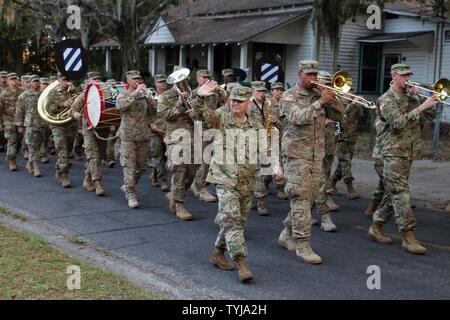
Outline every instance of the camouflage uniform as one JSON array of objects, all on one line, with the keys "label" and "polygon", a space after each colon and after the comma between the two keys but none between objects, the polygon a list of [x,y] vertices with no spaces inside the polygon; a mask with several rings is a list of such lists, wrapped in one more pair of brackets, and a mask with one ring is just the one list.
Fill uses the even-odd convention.
[{"label": "camouflage uniform", "polygon": [[[18,152],[18,145],[22,135],[18,134],[17,129],[15,122],[16,103],[19,97],[23,92],[23,90],[19,88],[15,91],[13,91],[8,87],[1,93],[0,98],[0,128],[3,128],[5,137],[7,141],[7,158],[10,160],[15,160]],[[9,73],[8,77],[9,79],[15,76]]]},{"label": "camouflage uniform", "polygon": [[[419,99],[415,96],[408,94],[395,92],[391,87],[379,100],[379,104],[377,108],[377,113],[383,124],[383,139],[382,144],[383,166],[383,180],[386,192],[383,197],[389,197],[389,199],[383,199],[383,205],[377,209],[373,217],[373,222],[382,225],[388,221],[393,212],[395,213],[396,223],[401,232],[415,230],[416,220],[411,208],[408,182],[411,166],[413,160],[421,150],[421,121],[434,119],[435,114],[435,110],[428,110],[421,114],[417,108],[420,104]],[[388,205],[389,210],[386,209]]]},{"label": "camouflage uniform", "polygon": [[148,155],[148,147],[150,136],[150,120],[154,113],[154,109],[153,105],[154,101],[151,97],[147,98],[142,92],[126,92],[117,96],[117,108],[120,112],[122,117],[119,129],[120,147],[120,161],[123,168],[124,182],[122,189],[127,199],[136,198],[137,186],[139,180],[145,169],[145,166]]},{"label": "camouflage uniform", "polygon": [[[194,121],[185,113],[186,109],[180,101],[177,93],[173,90],[168,90],[161,95],[158,104],[158,113],[163,121],[166,122],[166,134],[164,139],[167,149],[167,162],[169,170],[172,172],[171,191],[171,196],[174,201],[180,203],[184,203],[187,197],[186,193],[187,189],[191,186],[199,165],[194,163]],[[186,150],[190,150],[190,156],[183,155],[190,159],[190,163],[185,163],[175,164],[172,158],[173,151],[182,146]],[[178,134],[180,131],[176,129],[185,129],[184,133],[189,134],[190,142],[181,142],[182,137]]]},{"label": "camouflage uniform", "polygon": [[379,178],[379,179],[376,191],[373,193],[372,198],[373,205],[375,209],[379,206],[384,196],[385,190],[383,179],[383,157],[381,152],[382,150],[382,144],[384,140],[383,130],[383,124],[379,118],[380,117],[376,117],[375,122],[376,137],[375,144],[372,155],[373,162],[374,168]]},{"label": "camouflage uniform", "polygon": [[[63,125],[50,125],[58,159],[55,165],[57,175],[68,175],[70,163],[69,160],[69,154],[74,141],[78,125],[77,121],[73,121],[73,120]],[[71,94],[67,89],[63,89],[59,84],[49,92],[46,101],[47,110],[52,114],[56,114],[66,109],[63,105],[66,101],[71,99]]]},{"label": "camouflage uniform", "polygon": [[[4,151],[6,146],[6,140],[4,136],[3,132],[0,132],[0,151]],[[4,85],[0,85],[0,96],[2,92],[8,88],[8,85],[6,84]],[[1,71],[0,74],[1,77],[6,79],[8,73],[5,71]]]},{"label": "camouflage uniform", "polygon": [[346,107],[346,120],[344,130],[344,141],[337,144],[336,153],[337,158],[339,162],[333,174],[333,178],[336,182],[342,179],[344,180],[344,183],[348,184],[354,180],[351,170],[351,162],[353,157],[355,145],[357,140],[358,132],[357,134],[358,124],[358,116],[360,112],[360,106],[356,103],[349,103]]},{"label": "camouflage uniform", "polygon": [[39,90],[28,89],[19,96],[15,116],[16,125],[19,127],[26,127],[25,136],[25,141],[29,149],[28,163],[36,162],[40,160],[40,146],[42,137],[41,132],[46,127],[46,123],[39,115],[37,109],[38,100],[41,93]]}]

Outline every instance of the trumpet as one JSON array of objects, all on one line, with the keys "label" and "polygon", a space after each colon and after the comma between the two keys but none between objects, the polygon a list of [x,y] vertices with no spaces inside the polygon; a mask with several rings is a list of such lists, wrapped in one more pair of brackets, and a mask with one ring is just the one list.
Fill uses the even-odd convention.
[{"label": "trumpet", "polygon": [[[417,88],[420,90],[428,92],[437,97],[440,101],[442,103],[446,105],[450,105],[450,103],[444,101],[449,97],[450,93],[450,79],[442,78],[438,80],[432,85],[410,81],[407,81],[406,84],[409,87],[413,88]],[[426,98],[430,98],[427,95],[418,93],[418,96]]]},{"label": "trumpet", "polygon": [[[331,90],[335,92],[337,96],[355,103],[359,104],[366,108],[373,109],[377,108],[374,102],[367,100],[360,96],[349,93],[351,89],[352,85],[352,80],[351,76],[348,72],[344,71],[338,71],[331,77],[318,77],[318,81],[310,81],[315,85]],[[325,84],[322,82],[331,82],[331,86]]]},{"label": "trumpet", "polygon": [[152,88],[145,88],[142,92],[147,99],[151,98],[150,97],[156,100],[158,98],[158,94],[157,91]]}]

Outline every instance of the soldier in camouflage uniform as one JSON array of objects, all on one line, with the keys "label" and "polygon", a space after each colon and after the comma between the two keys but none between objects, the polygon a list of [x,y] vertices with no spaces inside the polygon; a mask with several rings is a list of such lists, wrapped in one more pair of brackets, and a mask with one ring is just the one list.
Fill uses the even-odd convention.
[{"label": "soldier in camouflage uniform", "polygon": [[285,174],[287,181],[285,190],[289,197],[291,209],[284,222],[284,227],[278,239],[278,244],[289,250],[295,250],[298,258],[306,263],[319,264],[323,261],[310,247],[311,225],[311,210],[318,191],[320,179],[320,173],[325,152],[324,148],[325,121],[326,117],[324,109],[325,104],[335,101],[334,94],[331,90],[323,90],[319,92],[311,81],[317,81],[318,61],[304,60],[299,62],[299,73],[300,83],[285,92],[281,100],[280,116],[284,119],[285,126],[283,131],[282,150]]},{"label": "soldier in camouflage uniform", "polygon": [[[244,282],[253,278],[246,260],[248,253],[244,236],[244,225],[247,220],[251,206],[253,189],[255,185],[255,177],[259,166],[258,162],[252,163],[250,153],[249,144],[254,142],[244,136],[249,132],[256,131],[263,128],[260,121],[250,116],[247,112],[250,105],[251,89],[240,86],[233,88],[231,95],[231,112],[215,111],[200,103],[196,104],[196,110],[201,114],[209,127],[219,129],[221,138],[216,138],[213,145],[223,151],[223,155],[229,153],[228,145],[223,146],[222,142],[227,140],[227,135],[234,134],[236,129],[242,130],[236,138],[233,146],[234,160],[230,163],[219,156],[220,152],[215,152],[211,162],[207,181],[215,184],[219,200],[218,211],[215,221],[220,228],[210,260],[212,264],[224,270],[231,270],[235,267],[228,262],[224,254],[226,249],[236,264],[240,281]],[[275,174],[279,179],[283,175],[278,157],[274,157],[271,162]],[[244,163],[237,163],[239,151],[243,151],[238,143],[244,141],[244,146],[245,159]],[[206,87],[214,88],[214,82],[210,81],[198,90],[201,99],[205,95],[202,90]],[[264,135],[263,139],[268,139]]]},{"label": "soldier in camouflage uniform", "polygon": [[[40,151],[40,159],[42,163],[48,163],[49,161],[47,155],[49,151],[49,142],[51,134],[51,131],[48,124],[46,122],[41,128],[41,137],[40,142],[41,140]],[[48,86],[50,82],[49,78],[43,77],[40,78],[41,88],[41,92],[45,90]]]},{"label": "soldier in camouflage uniform", "polygon": [[[19,139],[22,153],[24,158],[27,160],[29,155],[29,151],[27,143],[26,143],[24,134],[23,134],[19,132]],[[31,82],[30,80],[32,75],[25,75],[21,77],[21,89],[24,91],[29,90],[31,86]]]},{"label": "soldier in camouflage uniform", "polygon": [[[7,78],[8,72],[5,71],[1,71],[0,74],[0,96],[3,90],[4,91],[7,87],[8,89]],[[2,132],[0,132],[0,152],[5,150],[6,146],[6,140]]]},{"label": "soldier in camouflage uniform", "polygon": [[7,141],[7,158],[9,161],[9,168],[12,172],[17,170],[16,158],[18,151],[18,145],[20,136],[17,131],[17,128],[15,124],[15,115],[16,105],[18,98],[23,91],[18,85],[18,77],[14,72],[7,75],[8,81],[8,86],[0,95],[0,133],[3,132]]},{"label": "soldier in camouflage uniform", "polygon": [[40,177],[41,174],[38,162],[40,158],[40,148],[42,136],[41,132],[46,126],[45,121],[41,119],[38,113],[37,108],[39,97],[41,93],[40,88],[40,78],[35,75],[30,77],[31,87],[19,96],[17,103],[15,115],[15,121],[20,133],[25,133],[25,141],[29,149],[29,155],[26,167],[29,173],[33,173],[35,177]]},{"label": "soldier in camouflage uniform", "polygon": [[426,254],[426,249],[415,239],[415,231],[416,219],[411,208],[408,181],[412,162],[421,149],[421,121],[434,119],[435,112],[432,108],[439,100],[435,95],[421,102],[416,94],[420,91],[416,88],[408,89],[407,82],[412,74],[410,66],[403,64],[395,64],[390,68],[393,81],[390,89],[378,100],[377,113],[383,125],[382,151],[383,159],[383,180],[386,191],[382,203],[373,215],[373,223],[368,232],[369,238],[378,242],[386,244],[392,243],[392,239],[383,234],[382,227],[389,219],[393,212],[395,213],[396,223],[402,235],[402,248],[408,252],[415,254]]},{"label": "soldier in camouflage uniform", "polygon": [[[184,204],[187,196],[186,191],[192,184],[199,165],[194,163],[194,114],[193,109],[188,106],[180,99],[179,95],[174,86],[172,90],[168,90],[161,95],[158,104],[158,112],[167,125],[164,141],[167,147],[167,162],[169,170],[172,172],[171,191],[165,195],[171,212],[176,214],[178,218],[184,221],[192,220],[192,215],[189,211],[185,209]],[[175,71],[181,68],[175,65]],[[190,154],[183,154],[187,149]],[[182,161],[178,156],[183,157]]]},{"label": "soldier in camouflage uniform", "polygon": [[221,89],[226,90],[227,86],[227,84],[236,82],[235,81],[235,74],[233,69],[229,69],[223,69],[222,72],[223,82],[225,82],[221,85]]},{"label": "soldier in camouflage uniform", "polygon": [[119,94],[117,98],[117,108],[121,114],[121,123],[119,128],[120,148],[120,159],[123,169],[124,183],[121,189],[124,193],[130,208],[138,208],[139,204],[136,193],[139,180],[145,170],[145,166],[148,155],[148,147],[150,136],[150,124],[151,118],[155,116],[153,103],[155,103],[152,97],[147,97],[143,92],[146,88],[139,71],[133,70],[127,72],[127,82],[129,87],[126,93]]},{"label": "soldier in camouflage uniform", "polygon": [[[69,157],[70,149],[73,144],[78,125],[77,121],[72,120],[63,125],[50,125],[58,158],[58,159],[55,165],[55,177],[58,183],[64,188],[68,188],[72,186],[69,179],[69,166],[70,168]],[[59,84],[48,93],[45,106],[49,113],[55,115],[63,111],[68,111],[74,101],[72,97],[76,92],[70,81],[63,74],[58,74],[58,78]]]},{"label": "soldier in camouflage uniform", "polygon": [[[86,191],[90,192],[95,191],[97,196],[102,196],[105,192],[101,184],[102,175],[101,170],[101,157],[100,150],[105,142],[97,138],[95,134],[95,130],[99,131],[101,136],[106,136],[105,131],[109,130],[109,128],[105,129],[97,129],[89,128],[86,118],[82,115],[85,104],[85,92],[83,91],[75,100],[71,107],[70,112],[73,118],[78,121],[82,120],[82,132],[84,143],[83,145],[86,157],[85,168],[85,177],[83,181],[83,186]],[[101,77],[99,72],[88,72],[87,76],[88,78],[87,84],[101,83]]]},{"label": "soldier in camouflage uniform", "polygon": [[[336,155],[338,160],[338,164],[330,180],[331,187],[334,191],[336,183],[342,179],[347,186],[348,198],[352,200],[355,199],[360,198],[360,194],[354,190],[353,183],[354,178],[353,178],[351,170],[351,163],[353,156],[358,134],[357,130],[358,128],[358,117],[361,108],[359,104],[354,102],[347,103],[346,110],[346,120],[344,130],[344,141],[337,144],[336,151]],[[350,93],[354,93],[351,90]]]},{"label": "soldier in camouflage uniform", "polygon": [[[195,176],[194,181],[191,188],[195,196],[199,198],[201,201],[208,202],[216,202],[217,198],[209,193],[208,188],[208,182],[207,184],[206,179],[209,169],[209,163],[202,163],[199,167]],[[226,94],[224,90],[218,87],[217,92],[205,98],[207,104],[212,110],[216,110],[222,106],[222,101],[226,100]],[[199,88],[204,84],[211,79],[211,75],[208,69],[201,69],[203,70],[198,70],[196,75],[198,86]],[[212,139],[208,140],[203,140],[203,150],[210,144]],[[195,97],[197,94],[198,88],[195,88],[192,93],[192,97]],[[207,123],[203,123],[203,129],[209,129]],[[205,139],[206,135],[202,138]]]},{"label": "soldier in camouflage uniform", "polygon": [[[281,122],[278,117],[279,111],[277,106],[272,105],[271,101],[266,98],[267,89],[265,81],[254,81],[251,83],[253,95],[250,101],[250,106],[248,112],[250,116],[257,121],[264,127],[267,126],[267,120],[272,131],[272,135],[279,134],[281,126]],[[272,176],[259,175],[256,179],[255,191],[254,194],[256,198],[256,206],[258,214],[263,216],[268,215],[268,209],[266,203],[266,199],[268,191],[268,186],[272,179]],[[284,180],[273,179],[279,191],[284,187]]]},{"label": "soldier in camouflage uniform", "polygon": [[[170,190],[168,185],[167,172],[165,164],[166,162],[165,153],[166,149],[164,141],[165,129],[165,123],[159,114],[156,114],[156,118],[152,119],[151,128],[149,152],[149,158],[152,164],[152,168],[149,177],[153,187],[161,187],[162,192],[167,192]],[[167,90],[166,75],[164,74],[157,74],[154,76],[155,84],[155,89],[158,95],[155,99],[159,100],[159,97]],[[158,113],[156,109],[154,113]],[[155,107],[157,110],[157,103]]]}]

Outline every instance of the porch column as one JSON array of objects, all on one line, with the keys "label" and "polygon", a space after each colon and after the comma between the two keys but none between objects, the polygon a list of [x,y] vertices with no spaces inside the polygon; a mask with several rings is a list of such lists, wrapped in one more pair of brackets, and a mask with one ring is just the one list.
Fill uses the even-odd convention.
[{"label": "porch column", "polygon": [[153,77],[156,73],[156,50],[154,47],[150,47],[149,49],[148,64],[149,71]]},{"label": "porch column", "polygon": [[248,67],[248,44],[246,43],[241,43],[240,46],[240,69],[246,70]]},{"label": "porch column", "polygon": [[179,51],[179,65],[182,66],[184,65],[185,59],[185,51],[184,46],[180,46]]},{"label": "porch column", "polygon": [[110,48],[106,48],[105,61],[105,71],[107,74],[111,74],[112,72],[112,53]]},{"label": "porch column", "polygon": [[211,43],[209,46],[208,44],[208,61],[206,66],[211,73],[214,74],[214,47]]}]

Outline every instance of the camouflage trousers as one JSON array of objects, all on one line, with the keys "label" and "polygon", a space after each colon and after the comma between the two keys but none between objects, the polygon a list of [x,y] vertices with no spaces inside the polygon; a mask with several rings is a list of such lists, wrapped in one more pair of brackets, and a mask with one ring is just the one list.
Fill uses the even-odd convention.
[{"label": "camouflage trousers", "polygon": [[111,133],[111,131],[108,136],[108,140],[106,142],[105,159],[107,162],[116,160],[115,153],[115,144],[118,139],[119,138],[113,138],[115,135],[115,133]]},{"label": "camouflage trousers", "polygon": [[40,160],[40,150],[42,139],[42,133],[43,127],[39,126],[34,126],[32,127],[26,127],[25,136],[25,141],[28,146],[29,154],[28,162],[30,163],[35,162]]},{"label": "camouflage trousers", "polygon": [[256,181],[254,194],[256,198],[262,198],[266,197],[269,189],[269,185],[273,182],[277,191],[283,191],[285,187],[287,181],[283,178],[281,179],[277,179],[273,176],[267,175],[257,175],[256,177]]},{"label": "camouflage trousers", "polygon": [[16,158],[18,151],[18,145],[22,138],[22,135],[19,134],[15,125],[7,125],[5,126],[4,127],[4,135],[7,142],[7,151],[6,155],[7,159],[11,160]]},{"label": "camouflage trousers", "polygon": [[330,176],[331,172],[332,165],[334,160],[334,154],[326,154],[322,161],[322,166],[320,176],[320,180],[318,192],[316,202],[318,206],[325,204],[327,201],[328,196],[326,188],[327,186],[327,182]]},{"label": "camouflage trousers", "polygon": [[127,195],[132,194],[136,194],[137,190],[137,184],[145,169],[145,166],[148,154],[148,141],[127,141],[121,140],[120,149],[120,161],[123,168],[123,174],[125,193]]},{"label": "camouflage trousers", "polygon": [[338,160],[338,164],[333,174],[333,179],[336,181],[340,181],[342,178],[345,184],[352,182],[354,180],[351,169],[351,164],[354,152],[356,142],[356,138],[352,139],[347,139],[343,142],[337,143],[336,150],[336,156]]},{"label": "camouflage trousers", "polygon": [[381,204],[374,214],[373,219],[374,223],[384,224],[388,221],[393,213],[395,214],[395,221],[400,232],[411,230],[415,230],[416,219],[411,208],[408,182],[412,161],[406,158],[396,157],[384,157],[383,176],[384,187],[386,191],[383,197]]},{"label": "camouflage trousers", "polygon": [[[91,176],[92,181],[100,180],[102,179],[101,164],[101,160],[102,158],[101,153],[101,149],[105,147],[106,142],[97,138],[93,130],[86,130],[83,136],[84,143],[83,144],[84,152],[86,157],[85,168],[85,172],[86,176]],[[106,136],[105,132],[101,132],[102,130],[105,131],[104,129],[97,129],[98,133],[102,137]]]},{"label": "camouflage trousers", "polygon": [[149,159],[152,165],[152,170],[149,176],[153,176],[156,180],[160,181],[167,181],[167,172],[165,164],[165,154],[166,148],[163,139],[160,135],[151,135],[149,143]]},{"label": "camouflage trousers", "polygon": [[309,240],[311,233],[311,209],[316,198],[319,187],[321,169],[322,165],[322,159],[312,160],[307,160],[287,157],[284,161],[284,168],[287,181],[285,189],[290,201],[290,211],[283,223],[285,227],[292,231],[293,237],[300,240]]},{"label": "camouflage trousers", "polygon": [[385,191],[385,189],[383,179],[383,159],[381,158],[374,158],[373,160],[373,164],[376,172],[377,172],[379,179],[378,183],[377,188],[373,194],[372,197],[372,201],[376,209],[379,206],[382,201]]},{"label": "camouflage trousers", "polygon": [[73,146],[74,141],[77,129],[77,122],[73,121],[73,122],[67,125],[55,126],[51,128],[55,146],[56,153],[58,158],[55,167],[57,173],[68,173],[70,164],[69,161],[69,154]]},{"label": "camouflage trousers", "polygon": [[234,259],[239,255],[246,257],[248,254],[244,236],[244,226],[248,218],[252,202],[252,192],[250,188],[242,189],[238,188],[236,189],[218,185],[217,184],[216,189],[218,200],[218,212],[214,222],[219,225],[219,231],[215,243],[215,248],[226,248],[230,256]]},{"label": "camouflage trousers", "polygon": [[41,126],[40,133],[41,138],[40,139],[40,145],[39,149],[40,157],[46,157],[49,151],[50,146],[51,142],[52,144],[51,131],[47,124],[46,126]]}]

